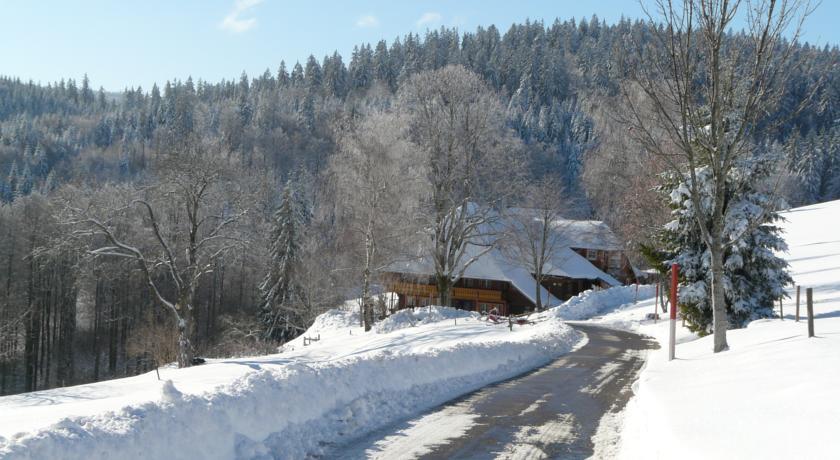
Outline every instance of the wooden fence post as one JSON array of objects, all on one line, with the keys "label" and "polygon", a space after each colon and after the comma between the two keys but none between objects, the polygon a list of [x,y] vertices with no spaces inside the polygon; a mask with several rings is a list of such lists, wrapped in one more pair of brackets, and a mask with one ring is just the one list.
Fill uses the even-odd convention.
[{"label": "wooden fence post", "polygon": [[799,323],[800,317],[800,296],[801,286],[797,285],[796,288],[796,306],[795,321]]},{"label": "wooden fence post", "polygon": [[659,308],[659,298],[660,284],[658,281],[655,288],[655,292],[654,313],[653,311],[654,317],[654,322],[657,323]]},{"label": "wooden fence post", "polygon": [[808,337],[814,337],[814,324],[813,301],[813,288],[806,288],[806,299],[808,319]]},{"label": "wooden fence post", "polygon": [[675,358],[676,319],[678,300],[678,277],[680,266],[674,262],[671,266],[670,304],[669,345],[669,362]]}]

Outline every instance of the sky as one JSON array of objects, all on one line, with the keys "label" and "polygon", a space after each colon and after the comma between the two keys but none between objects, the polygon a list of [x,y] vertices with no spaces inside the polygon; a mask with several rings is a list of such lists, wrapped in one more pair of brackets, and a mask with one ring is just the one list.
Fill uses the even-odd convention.
[{"label": "sky", "polygon": [[[643,11],[636,0],[449,0],[346,0],[134,0],[0,0],[0,75],[13,76],[46,84],[64,78],[80,79],[87,72],[93,86],[115,91],[139,85],[148,90],[154,82],[191,77],[214,82],[223,79],[238,79],[243,70],[254,77],[268,68],[274,73],[283,59],[290,69],[296,60],[303,63],[311,53],[319,59],[337,50],[348,64],[353,45],[385,39],[390,43],[395,37],[445,26],[473,32],[477,26],[496,25],[503,33],[511,24],[530,19],[552,23],[554,19],[589,18],[594,14],[612,24],[622,17],[643,18]],[[840,0],[824,0],[806,23],[804,39],[821,45],[840,43],[840,29],[834,24],[840,15]]]}]

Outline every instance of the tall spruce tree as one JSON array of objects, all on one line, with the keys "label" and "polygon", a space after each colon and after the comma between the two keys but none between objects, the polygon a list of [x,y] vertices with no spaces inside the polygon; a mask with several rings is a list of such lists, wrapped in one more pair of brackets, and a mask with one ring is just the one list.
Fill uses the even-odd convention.
[{"label": "tall spruce tree", "polygon": [[[724,236],[728,246],[724,256],[724,271],[723,282],[729,326],[733,328],[743,327],[751,320],[773,316],[774,303],[785,296],[784,287],[793,282],[787,270],[788,263],[775,254],[779,251],[784,251],[787,247],[776,224],[783,219],[777,211],[782,204],[778,199],[759,190],[759,184],[772,173],[770,162],[751,159],[730,172],[726,185],[724,212],[725,219]],[[666,225],[662,234],[668,261],[680,264],[684,287],[680,291],[680,308],[690,330],[704,335],[711,332],[713,317],[710,295],[712,278],[709,250],[702,239],[688,185],[670,176],[661,190],[668,197],[674,219]],[[700,167],[696,172],[699,189],[705,191],[703,205],[710,208],[714,205],[711,190],[712,184],[710,168]]]},{"label": "tall spruce tree", "polygon": [[291,182],[287,182],[282,194],[281,204],[274,216],[270,251],[271,263],[269,270],[260,286],[261,304],[259,315],[259,320],[262,325],[264,338],[277,341],[287,341],[306,329],[305,316],[300,296],[300,288],[297,277],[301,261],[301,240],[305,218],[305,211]]}]

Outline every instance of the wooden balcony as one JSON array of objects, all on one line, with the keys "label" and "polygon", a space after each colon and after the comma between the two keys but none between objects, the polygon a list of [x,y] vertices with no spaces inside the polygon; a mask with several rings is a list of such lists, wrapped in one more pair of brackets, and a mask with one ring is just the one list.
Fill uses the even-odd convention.
[{"label": "wooden balcony", "polygon": [[[468,288],[456,288],[453,289],[452,298],[460,300],[472,300],[480,302],[494,302],[499,303],[504,302],[501,291],[495,290]],[[387,284],[388,290],[400,294],[421,297],[425,297],[436,298],[438,293],[435,285],[416,284],[403,282],[392,282]]]}]

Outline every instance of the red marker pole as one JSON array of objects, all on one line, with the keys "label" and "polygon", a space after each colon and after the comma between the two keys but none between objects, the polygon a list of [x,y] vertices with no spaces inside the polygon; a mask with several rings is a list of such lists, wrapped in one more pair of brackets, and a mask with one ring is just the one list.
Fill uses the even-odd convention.
[{"label": "red marker pole", "polygon": [[669,361],[675,359],[675,346],[676,324],[676,317],[678,297],[677,293],[678,287],[678,283],[679,265],[675,263],[671,267],[671,279],[670,302],[671,306],[670,311],[670,328],[669,351]]}]

